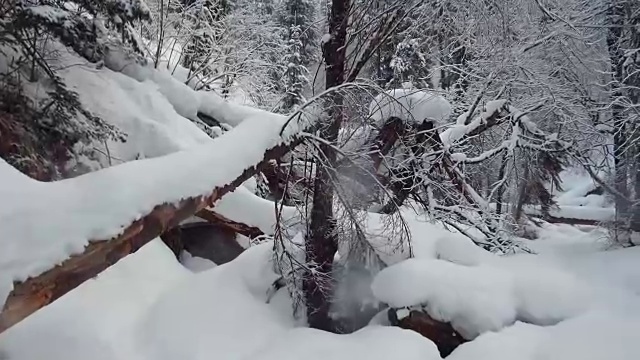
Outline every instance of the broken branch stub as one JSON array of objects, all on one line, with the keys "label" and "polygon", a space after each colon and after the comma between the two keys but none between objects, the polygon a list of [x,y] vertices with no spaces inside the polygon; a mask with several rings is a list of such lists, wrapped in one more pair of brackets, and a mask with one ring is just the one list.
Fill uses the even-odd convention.
[{"label": "broken branch stub", "polygon": [[240,222],[234,221],[212,210],[208,209],[203,209],[195,213],[196,216],[207,221],[207,222],[221,226],[234,232],[235,233],[243,235],[251,239],[252,239],[265,235],[259,228],[245,224]]}]

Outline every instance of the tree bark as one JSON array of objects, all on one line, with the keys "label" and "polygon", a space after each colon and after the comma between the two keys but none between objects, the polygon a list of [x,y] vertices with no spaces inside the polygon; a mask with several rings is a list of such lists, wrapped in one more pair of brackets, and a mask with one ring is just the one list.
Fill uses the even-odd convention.
[{"label": "tree bark", "polygon": [[[314,183],[314,191],[309,230],[305,240],[305,253],[306,261],[308,268],[303,277],[303,289],[307,311],[307,319],[310,327],[329,331],[335,329],[329,313],[331,298],[331,277],[333,261],[337,248],[337,243],[333,215],[333,189],[331,185],[332,173],[336,163],[336,152],[332,146],[323,143],[319,145],[321,158],[325,161],[324,165],[317,168]],[[350,0],[332,0],[329,28],[330,40],[325,43],[323,51],[326,64],[326,88],[330,89],[341,84],[345,81],[346,32],[348,24],[348,13],[351,6]],[[330,123],[320,130],[321,137],[332,144],[336,143],[344,115],[342,107],[343,101],[341,94],[333,92],[327,101]]]}]

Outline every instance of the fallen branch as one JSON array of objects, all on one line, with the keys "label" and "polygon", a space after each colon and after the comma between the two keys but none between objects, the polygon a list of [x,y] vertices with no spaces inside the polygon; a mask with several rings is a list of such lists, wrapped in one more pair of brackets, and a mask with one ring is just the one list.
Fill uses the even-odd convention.
[{"label": "fallen branch", "polygon": [[551,216],[531,215],[541,219],[549,223],[556,224],[578,225],[597,226],[603,223],[602,221],[590,219],[568,218]]},{"label": "fallen branch", "polygon": [[224,216],[209,209],[202,209],[195,214],[196,216],[209,222],[210,223],[223,227],[232,231],[236,233],[241,234],[251,239],[265,235],[259,228],[255,227],[239,222],[234,221],[225,217]]}]

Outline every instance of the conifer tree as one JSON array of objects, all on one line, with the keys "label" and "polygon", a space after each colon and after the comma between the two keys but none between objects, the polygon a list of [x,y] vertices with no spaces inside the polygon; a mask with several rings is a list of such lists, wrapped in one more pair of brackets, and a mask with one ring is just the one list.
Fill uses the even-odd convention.
[{"label": "conifer tree", "polygon": [[307,71],[306,67],[302,64],[302,57],[301,53],[303,44],[300,38],[301,30],[299,25],[293,25],[290,29],[290,37],[285,58],[286,68],[284,76],[285,95],[282,106],[283,111],[293,110],[304,102],[303,90],[309,84],[306,76]]},{"label": "conifer tree", "polygon": [[[310,0],[284,0],[280,6],[278,20],[281,25],[284,29],[291,29],[292,26],[299,26],[299,33],[298,37],[301,44],[300,52],[301,64],[308,66],[311,62],[317,50],[318,44],[318,36],[315,24],[316,5]],[[289,38],[291,38],[291,31],[289,31]]]}]

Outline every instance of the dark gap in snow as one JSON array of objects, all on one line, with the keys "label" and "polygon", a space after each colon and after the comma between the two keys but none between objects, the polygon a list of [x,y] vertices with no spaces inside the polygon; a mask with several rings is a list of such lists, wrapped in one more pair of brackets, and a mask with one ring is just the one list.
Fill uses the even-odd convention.
[{"label": "dark gap in snow", "polygon": [[201,112],[197,112],[197,117],[207,125],[213,127],[218,127],[222,128],[222,125],[220,121],[208,115]]},{"label": "dark gap in snow", "polygon": [[236,234],[229,230],[213,224],[205,223],[195,223],[186,225],[181,228],[182,238],[185,250],[194,256],[200,257],[211,261],[218,265],[224,264],[233,260],[245,250],[236,240]]}]

